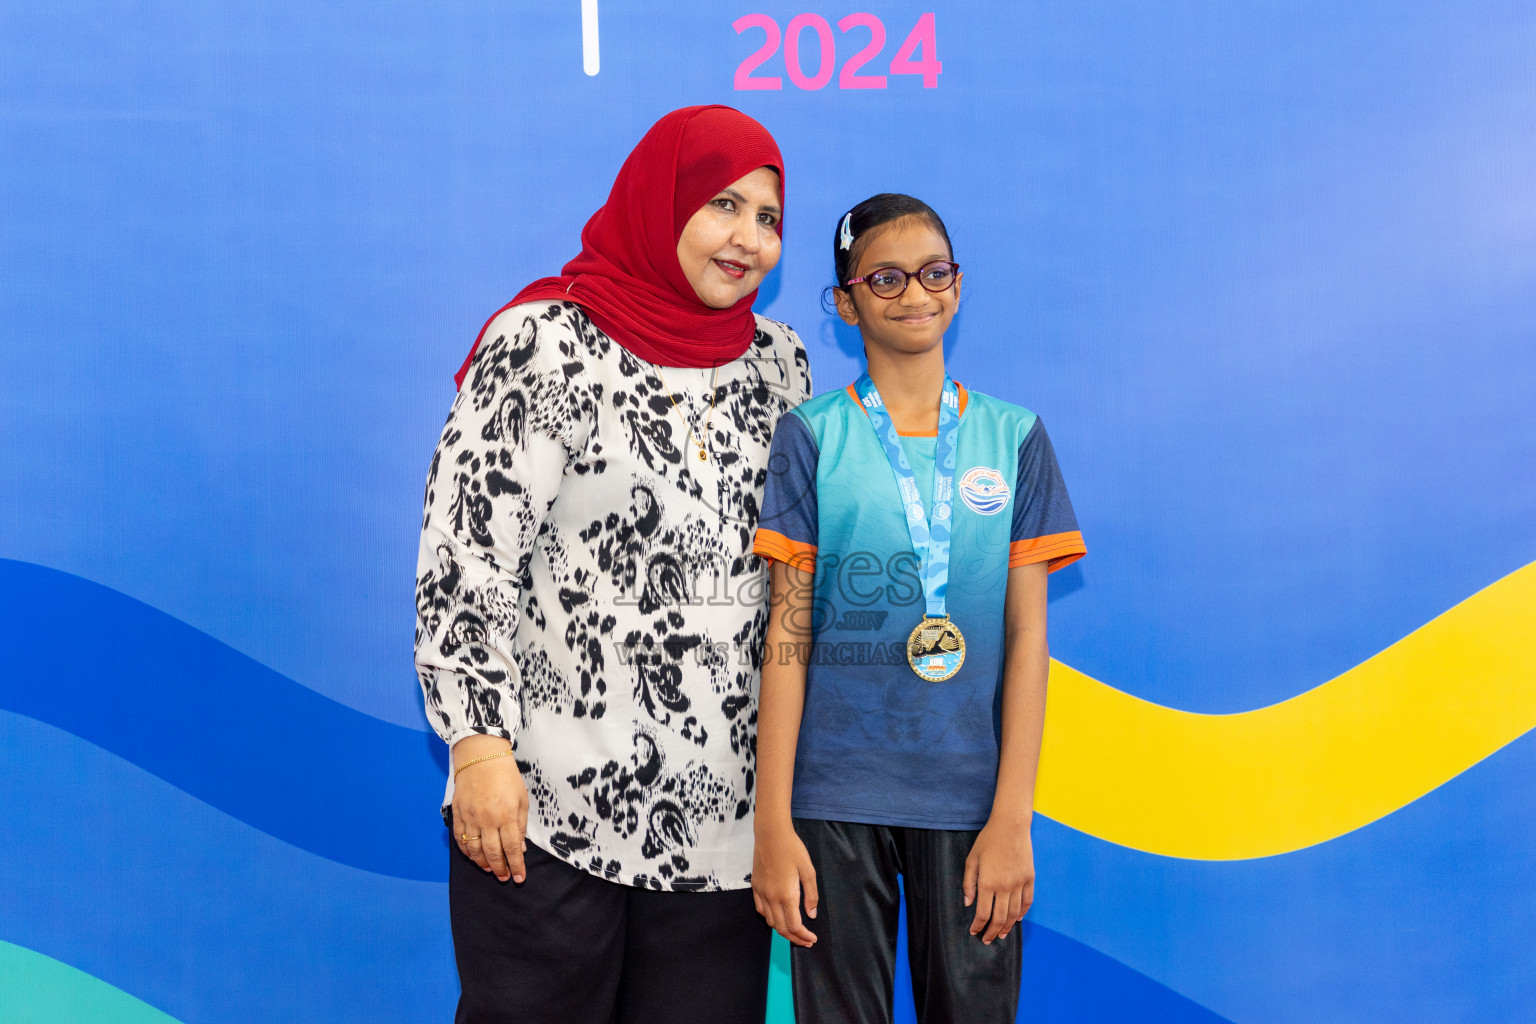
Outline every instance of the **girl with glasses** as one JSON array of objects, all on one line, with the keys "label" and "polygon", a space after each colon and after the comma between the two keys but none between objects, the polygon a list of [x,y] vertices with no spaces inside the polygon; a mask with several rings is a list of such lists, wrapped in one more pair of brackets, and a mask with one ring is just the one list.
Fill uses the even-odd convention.
[{"label": "girl with glasses", "polygon": [[868,370],[855,383],[807,402],[779,421],[754,549],[772,562],[771,603],[759,709],[753,893],[758,911],[789,941],[798,1024],[885,1024],[891,1020],[900,877],[904,882],[917,1019],[923,1024],[1013,1022],[1020,985],[1021,939],[1015,929],[1033,899],[1034,873],[1030,827],[1047,683],[1046,576],[1085,554],[1082,538],[1045,429],[1035,413],[958,385],[945,371],[942,339],[957,309],[962,281],[946,228],[932,208],[909,196],[883,193],[858,204],[842,218],[834,234],[836,312],[863,336]]}]

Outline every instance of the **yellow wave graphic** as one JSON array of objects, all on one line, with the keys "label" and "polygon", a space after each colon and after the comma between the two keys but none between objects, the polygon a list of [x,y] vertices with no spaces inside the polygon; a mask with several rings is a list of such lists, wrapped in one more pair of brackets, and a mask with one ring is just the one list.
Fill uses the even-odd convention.
[{"label": "yellow wave graphic", "polygon": [[1321,686],[1270,707],[1230,715],[1205,715],[1171,709],[1135,698],[1053,660],[1037,797],[1038,811],[1060,823],[1117,844],[1165,856],[1210,860],[1257,858],[1293,851],[1338,837],[1397,810],[1469,768],[1536,726],[1536,562],[1484,589],[1363,663]]}]

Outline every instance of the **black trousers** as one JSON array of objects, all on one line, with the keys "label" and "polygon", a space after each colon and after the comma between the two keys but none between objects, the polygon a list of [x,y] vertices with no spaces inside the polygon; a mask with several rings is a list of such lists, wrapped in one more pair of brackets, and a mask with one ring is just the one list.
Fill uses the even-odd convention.
[{"label": "black trousers", "polygon": [[812,948],[793,947],[790,960],[797,1024],[889,1024],[893,1017],[893,989],[900,895],[898,876],[904,877],[908,923],[908,949],[918,1024],[1014,1024],[1021,982],[1022,935],[1019,928],[988,946],[968,932],[976,910],[966,907],[962,890],[965,861],[978,833],[884,826],[795,818],[794,824],[812,859],[820,898],[817,918],[805,922],[818,939]]},{"label": "black trousers", "polygon": [[529,843],[524,884],[501,883],[453,847],[449,891],[453,939],[462,992],[455,1020],[459,1024],[762,1024],[765,1017],[771,930],[755,911],[750,889],[719,892],[655,892],[610,882],[573,867]]}]

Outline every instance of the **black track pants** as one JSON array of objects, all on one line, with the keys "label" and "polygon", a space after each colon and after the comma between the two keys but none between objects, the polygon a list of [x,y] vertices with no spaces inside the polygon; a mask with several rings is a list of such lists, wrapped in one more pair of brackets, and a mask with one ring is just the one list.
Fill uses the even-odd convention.
[{"label": "black track pants", "polygon": [[762,1024],[765,1015],[771,932],[754,908],[750,889],[699,893],[656,892],[622,885],[587,874],[529,843],[525,884],[502,883],[471,862],[455,845],[451,852],[449,895],[453,938],[462,991],[456,1024]]},{"label": "black track pants", "polygon": [[1022,936],[1017,928],[989,946],[968,932],[976,911],[965,906],[962,889],[965,861],[978,833],[861,824],[796,818],[793,823],[815,866],[819,898],[818,917],[805,923],[818,939],[812,948],[793,947],[791,964],[797,1024],[889,1024],[893,1015],[893,988],[900,894],[898,874],[905,879],[909,959],[919,1024],[1014,1024],[1021,981]]}]

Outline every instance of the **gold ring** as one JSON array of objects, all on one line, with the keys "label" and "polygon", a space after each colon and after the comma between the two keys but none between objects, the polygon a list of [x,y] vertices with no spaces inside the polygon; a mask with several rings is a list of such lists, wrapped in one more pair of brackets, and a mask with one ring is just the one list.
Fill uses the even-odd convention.
[{"label": "gold ring", "polygon": [[482,837],[478,835],[472,837],[462,833],[460,837],[461,842],[466,844],[470,841],[474,840],[478,840]]}]

